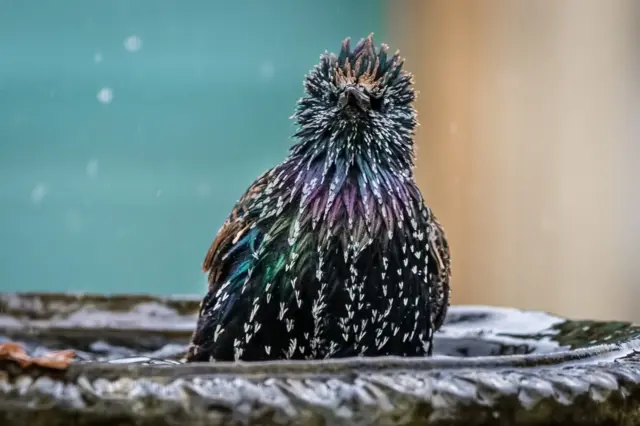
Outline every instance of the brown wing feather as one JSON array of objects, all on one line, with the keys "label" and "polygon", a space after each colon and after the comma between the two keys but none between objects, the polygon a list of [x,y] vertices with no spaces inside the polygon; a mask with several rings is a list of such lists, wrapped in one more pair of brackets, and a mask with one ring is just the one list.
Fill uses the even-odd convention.
[{"label": "brown wing feather", "polygon": [[450,290],[451,268],[450,249],[443,229],[434,214],[432,217],[432,223],[434,227],[434,236],[429,241],[429,249],[432,256],[436,261],[437,269],[435,287],[435,301],[434,305],[436,309],[434,317],[434,329],[438,330],[444,321],[450,302]]},{"label": "brown wing feather", "polygon": [[260,195],[265,188],[267,183],[267,171],[257,178],[235,205],[229,216],[219,230],[215,238],[205,256],[202,266],[202,271],[209,274],[209,286],[210,288],[218,282],[220,275],[223,271],[224,262],[224,258],[229,249],[250,229],[252,223],[249,221],[248,214],[253,203]]}]

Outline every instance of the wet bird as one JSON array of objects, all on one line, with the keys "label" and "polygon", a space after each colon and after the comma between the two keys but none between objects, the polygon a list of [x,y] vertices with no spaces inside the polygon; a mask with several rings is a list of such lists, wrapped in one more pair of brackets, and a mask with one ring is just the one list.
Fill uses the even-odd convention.
[{"label": "wet bird", "polygon": [[400,54],[388,55],[388,45],[375,46],[372,34],[352,48],[346,38],[338,55],[326,52],[304,81],[305,97],[299,100],[294,117],[298,125],[294,144],[285,161],[259,176],[237,203],[208,250],[203,265],[209,284],[186,358],[188,362],[234,360],[315,359],[360,356],[430,356],[433,333],[442,324],[449,302],[450,260],[449,247],[442,228],[430,208],[425,203],[414,179],[414,133],[417,123],[411,75],[404,70]]}]

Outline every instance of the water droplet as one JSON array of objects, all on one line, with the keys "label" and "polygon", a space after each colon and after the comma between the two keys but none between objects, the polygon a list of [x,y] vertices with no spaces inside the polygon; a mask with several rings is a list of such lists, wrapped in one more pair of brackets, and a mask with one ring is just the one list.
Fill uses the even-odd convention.
[{"label": "water droplet", "polygon": [[113,99],[113,93],[111,89],[107,87],[103,88],[97,93],[97,97],[98,101],[104,104],[109,104]]},{"label": "water droplet", "polygon": [[88,162],[86,168],[86,173],[88,177],[93,178],[97,177],[98,173],[98,161],[94,159]]},{"label": "water droplet", "polygon": [[260,69],[260,74],[263,78],[268,79],[274,78],[273,77],[275,73],[275,68],[273,62],[269,61],[266,61],[261,64]]},{"label": "water droplet", "polygon": [[37,205],[40,204],[48,192],[48,188],[45,184],[39,183],[34,188],[31,192],[31,199],[33,203]]},{"label": "water droplet", "polygon": [[162,193],[162,192],[159,188],[156,192],[156,197],[160,197]]},{"label": "water droplet", "polygon": [[134,35],[131,35],[125,39],[124,44],[125,49],[130,52],[135,52],[141,49],[142,45],[142,42],[140,38]]},{"label": "water droplet", "polygon": [[197,195],[201,198],[208,198],[211,196],[212,190],[211,186],[207,183],[201,183],[197,185],[196,190]]},{"label": "water droplet", "polygon": [[94,58],[93,58],[95,63],[98,64],[102,62],[103,58],[102,54],[99,52],[98,52],[94,54]]}]

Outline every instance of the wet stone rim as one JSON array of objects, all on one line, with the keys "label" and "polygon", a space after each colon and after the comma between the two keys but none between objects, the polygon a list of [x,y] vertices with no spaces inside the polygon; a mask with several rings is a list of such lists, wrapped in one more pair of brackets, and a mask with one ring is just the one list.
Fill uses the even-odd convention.
[{"label": "wet stone rim", "polygon": [[[640,365],[636,356],[640,345],[636,335],[622,341],[551,353],[494,357],[413,359],[392,357],[308,362],[222,363],[166,366],[133,364],[75,363],[62,371],[35,365],[23,367],[11,360],[0,360],[0,424],[13,425],[27,421],[37,424],[94,424],[111,419],[116,424],[228,424],[232,420],[254,424],[456,424],[474,425],[491,424],[499,419],[507,424],[636,424],[640,419],[636,408],[640,401]],[[24,326],[38,318],[52,318],[41,299],[38,310],[21,309],[13,300],[13,316]],[[0,313],[6,310],[7,296],[0,298]],[[87,298],[80,302],[76,300],[74,309],[88,305]],[[184,308],[178,315],[191,316],[190,309]],[[178,301],[176,306],[186,307],[190,302]],[[23,328],[14,326],[12,332]]]},{"label": "wet stone rim", "polygon": [[[270,378],[262,374],[237,375],[228,373],[206,374],[206,366],[194,365],[197,374],[189,374],[195,370],[189,366],[175,367],[185,374],[158,366],[142,366],[102,365],[83,375],[84,364],[73,367],[64,374],[35,368],[20,370],[6,364],[1,366],[6,375],[0,379],[1,409],[6,412],[16,408],[28,410],[35,406],[67,412],[101,412],[106,417],[152,418],[179,414],[185,425],[193,421],[218,417],[222,425],[230,418],[258,420],[266,415],[279,418],[286,424],[303,424],[309,416],[342,421],[380,422],[405,414],[413,420],[379,424],[410,424],[420,418],[432,422],[449,421],[441,424],[459,424],[455,420],[469,423],[471,413],[495,416],[528,417],[532,420],[549,421],[549,408],[555,416],[570,417],[578,413],[617,418],[611,407],[622,403],[625,399],[637,401],[640,368],[634,364],[600,363],[596,365],[535,368],[529,367],[434,370],[430,371],[385,369],[375,372],[365,372],[317,374],[297,372],[289,376],[284,370]],[[114,379],[98,377],[101,369],[105,376],[121,376]]]}]

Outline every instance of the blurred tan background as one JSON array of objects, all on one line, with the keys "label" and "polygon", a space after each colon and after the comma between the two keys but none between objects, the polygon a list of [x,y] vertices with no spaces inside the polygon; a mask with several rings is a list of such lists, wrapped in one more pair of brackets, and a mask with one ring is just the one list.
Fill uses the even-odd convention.
[{"label": "blurred tan background", "polygon": [[418,135],[418,179],[428,201],[445,226],[453,251],[453,303],[505,305],[544,310],[571,317],[640,320],[636,302],[640,287],[640,268],[635,255],[640,244],[640,225],[635,182],[639,182],[637,131],[638,102],[637,77],[639,2],[628,0],[562,0],[534,2],[525,0],[410,0],[388,2],[390,45],[399,47],[420,91],[417,104],[421,126]]}]

